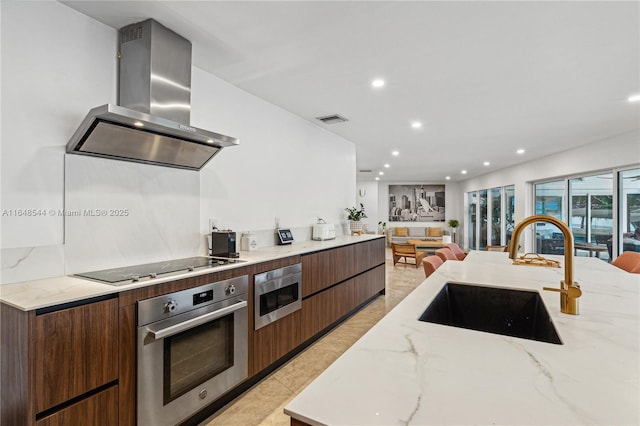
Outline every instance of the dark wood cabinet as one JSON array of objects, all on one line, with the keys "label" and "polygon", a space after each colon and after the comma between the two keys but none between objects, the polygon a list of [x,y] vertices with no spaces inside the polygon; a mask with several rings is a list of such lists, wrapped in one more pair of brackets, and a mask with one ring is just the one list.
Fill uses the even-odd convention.
[{"label": "dark wood cabinet", "polygon": [[36,422],[36,426],[63,426],[76,425],[91,426],[114,425],[118,425],[118,389],[116,385],[109,388],[70,405],[50,415],[45,416]]},{"label": "dark wood cabinet", "polygon": [[313,253],[301,256],[303,277],[303,297],[309,296],[335,284],[348,279],[385,262],[385,244],[383,238],[364,242]]},{"label": "dark wood cabinet", "polygon": [[302,343],[302,338],[300,325],[301,311],[297,311],[284,317],[253,332],[253,350],[250,356],[249,376],[253,376],[277,361]]},{"label": "dark wood cabinet", "polygon": [[[118,407],[117,387],[118,371],[118,298],[110,298],[105,300],[74,303],[78,306],[59,309],[46,313],[20,311],[9,306],[2,304],[2,379],[3,391],[0,399],[2,404],[2,425],[10,425],[105,424],[102,419],[117,419]],[[90,413],[94,413],[95,423],[91,419]],[[74,423],[70,419],[79,419],[80,423]]]},{"label": "dark wood cabinet", "polygon": [[360,305],[368,300],[376,294],[384,292],[385,288],[385,283],[386,273],[384,264],[376,267],[358,276],[354,280],[354,301],[355,305]]},{"label": "dark wood cabinet", "polygon": [[350,279],[308,298],[303,300],[302,317],[301,327],[303,340],[307,340],[313,337],[358,308],[377,294],[383,292],[385,287],[385,265],[379,266]]},{"label": "dark wood cabinet", "polygon": [[33,329],[35,389],[36,412],[41,412],[108,383],[118,379],[118,299],[110,299],[103,301],[35,316]]}]

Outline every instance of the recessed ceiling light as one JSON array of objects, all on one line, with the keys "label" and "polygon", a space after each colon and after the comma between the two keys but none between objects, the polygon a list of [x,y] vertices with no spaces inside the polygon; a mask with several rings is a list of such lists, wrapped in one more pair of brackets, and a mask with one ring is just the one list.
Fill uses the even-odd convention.
[{"label": "recessed ceiling light", "polygon": [[488,161],[486,161],[484,162],[483,163],[484,166],[489,166],[490,164],[490,162]]},{"label": "recessed ceiling light", "polygon": [[372,87],[376,88],[380,88],[384,86],[385,85],[385,81],[382,79],[374,79],[371,83]]},{"label": "recessed ceiling light", "polygon": [[519,149],[515,152],[518,154],[524,154],[525,152],[525,150],[523,149]]},{"label": "recessed ceiling light", "polygon": [[399,154],[399,152],[397,151],[392,151],[392,155],[394,156],[398,156]]},{"label": "recessed ceiling light", "polygon": [[390,164],[384,164],[385,169],[386,168],[390,168]]},{"label": "recessed ceiling light", "polygon": [[446,176],[445,178],[446,180],[450,180],[452,178],[450,176]]},{"label": "recessed ceiling light", "polygon": [[375,177],[375,180],[378,181],[381,179],[379,177]]},{"label": "recessed ceiling light", "polygon": [[379,174],[380,176],[384,175],[384,172],[380,171]]},{"label": "recessed ceiling light", "polygon": [[411,123],[411,127],[415,129],[422,128],[422,123],[417,121],[415,121]]},{"label": "recessed ceiling light", "polygon": [[134,125],[134,126],[138,127],[142,127],[145,125],[142,122],[138,121],[137,121],[133,123]]},{"label": "recessed ceiling light", "polygon": [[636,94],[631,96],[627,99],[628,101],[629,102],[639,102],[640,100],[640,94]]},{"label": "recessed ceiling light", "polygon": [[206,142],[210,144],[214,143],[215,142],[211,139],[207,139],[207,141]]},{"label": "recessed ceiling light", "polygon": [[463,170],[462,169],[461,174],[467,174],[467,170]]}]

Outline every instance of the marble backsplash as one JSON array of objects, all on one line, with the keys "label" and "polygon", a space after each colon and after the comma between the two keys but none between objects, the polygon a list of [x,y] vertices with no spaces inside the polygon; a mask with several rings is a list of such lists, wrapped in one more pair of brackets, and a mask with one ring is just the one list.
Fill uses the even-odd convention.
[{"label": "marble backsplash", "polygon": [[65,275],[64,266],[64,245],[53,245],[49,246],[27,247],[3,249],[0,252],[1,263],[0,278],[0,284],[4,284]]},{"label": "marble backsplash", "polygon": [[199,239],[199,177],[197,172],[178,169],[73,155],[66,155],[65,195],[65,209],[68,213],[65,219],[65,274],[200,255],[201,247]]}]

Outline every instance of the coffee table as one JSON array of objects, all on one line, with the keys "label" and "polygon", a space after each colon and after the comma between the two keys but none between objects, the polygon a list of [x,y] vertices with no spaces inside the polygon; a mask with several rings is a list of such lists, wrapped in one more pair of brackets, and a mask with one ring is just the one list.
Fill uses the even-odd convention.
[{"label": "coffee table", "polygon": [[417,250],[418,249],[435,251],[436,249],[443,248],[444,246],[442,241],[435,241],[415,240],[411,239],[406,241],[409,244],[415,245]]}]

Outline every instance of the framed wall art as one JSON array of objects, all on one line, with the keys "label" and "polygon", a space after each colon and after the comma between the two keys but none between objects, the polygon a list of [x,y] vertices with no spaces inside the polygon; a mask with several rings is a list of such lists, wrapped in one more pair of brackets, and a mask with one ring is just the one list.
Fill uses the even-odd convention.
[{"label": "framed wall art", "polygon": [[445,185],[439,185],[417,184],[419,185],[389,185],[389,216],[388,220],[391,222],[443,222],[445,219]]}]

